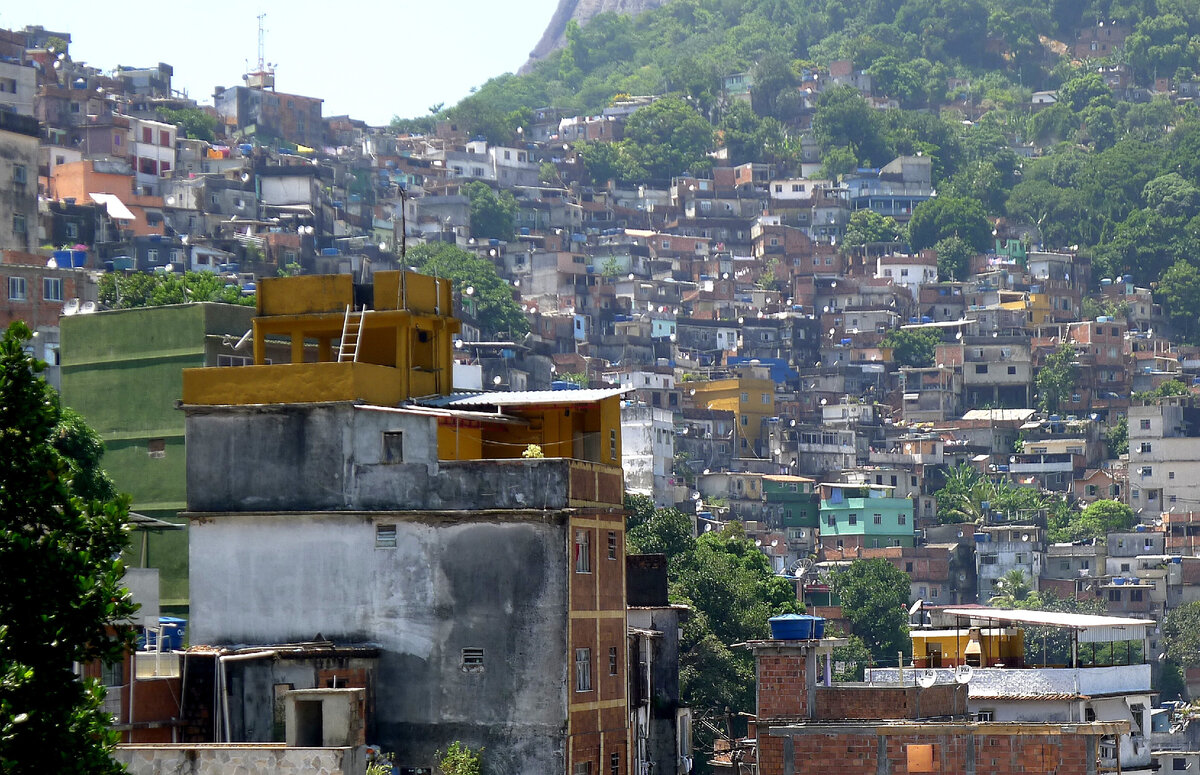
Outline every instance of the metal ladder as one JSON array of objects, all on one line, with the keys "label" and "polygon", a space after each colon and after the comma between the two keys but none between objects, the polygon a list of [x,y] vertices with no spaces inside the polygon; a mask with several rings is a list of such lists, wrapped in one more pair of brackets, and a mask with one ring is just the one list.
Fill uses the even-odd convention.
[{"label": "metal ladder", "polygon": [[347,305],[339,347],[338,362],[358,362],[358,346],[360,338],[363,318],[366,311],[356,312],[352,305]]}]

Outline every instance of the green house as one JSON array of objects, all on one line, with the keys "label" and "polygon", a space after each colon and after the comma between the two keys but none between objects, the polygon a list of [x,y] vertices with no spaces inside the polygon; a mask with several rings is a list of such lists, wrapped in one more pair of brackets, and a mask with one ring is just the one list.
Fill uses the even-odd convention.
[{"label": "green house", "polygon": [[[120,492],[132,495],[132,511],[169,522],[187,525],[177,514],[186,507],[184,415],[176,406],[182,395],[183,368],[252,364],[251,348],[241,338],[250,328],[255,308],[215,303],[200,303],[109,311],[64,317],[60,320],[62,389],[62,402],[78,411],[101,436],[107,448],[102,463]],[[160,604],[165,613],[183,613],[188,606],[188,541],[186,529],[152,533],[128,549],[126,563],[134,567],[154,567],[160,570]]]},{"label": "green house", "polygon": [[892,497],[893,488],[885,485],[834,483],[824,483],[819,486],[820,498],[820,539],[822,547],[828,552],[861,548],[879,548],[893,546],[914,547],[914,528],[913,505],[911,499]]}]

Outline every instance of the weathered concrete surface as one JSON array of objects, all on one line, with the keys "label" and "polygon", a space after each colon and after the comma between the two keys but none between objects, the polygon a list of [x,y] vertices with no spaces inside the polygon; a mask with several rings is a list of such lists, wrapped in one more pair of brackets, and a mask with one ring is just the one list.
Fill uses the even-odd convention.
[{"label": "weathered concrete surface", "polygon": [[[344,403],[278,407],[222,407],[215,409],[187,409],[188,505],[192,512],[323,510],[475,510],[484,506],[495,509],[562,508],[568,504],[570,463],[562,458],[445,462],[437,461],[436,419],[427,415],[390,411],[372,411]],[[385,462],[383,436],[386,431],[403,433],[403,462]]]},{"label": "weathered concrete surface", "polygon": [[[497,773],[560,772],[567,698],[567,652],[568,537],[564,514],[553,512],[465,522],[455,514],[311,513],[194,515],[191,527],[192,642],[229,645],[306,641],[318,636],[341,643],[367,643],[379,645],[378,686],[388,688],[375,698],[375,741],[396,754],[397,766],[430,766],[436,750],[457,739],[489,750],[489,771]],[[462,649],[483,648],[483,670],[463,670]],[[376,548],[377,525],[395,525],[395,547]]]},{"label": "weathered concrete surface", "polygon": [[177,745],[172,744],[142,745],[118,745],[114,755],[115,760],[125,766],[131,775],[228,775],[233,772],[242,775],[360,775],[365,771],[365,754],[363,748],[286,748],[281,744],[211,744]]}]

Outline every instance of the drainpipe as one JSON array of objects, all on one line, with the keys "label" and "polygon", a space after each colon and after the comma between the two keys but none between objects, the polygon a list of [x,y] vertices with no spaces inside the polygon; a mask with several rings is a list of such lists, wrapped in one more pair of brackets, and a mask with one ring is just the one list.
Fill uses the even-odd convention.
[{"label": "drainpipe", "polygon": [[276,656],[278,652],[275,649],[244,654],[224,655],[218,657],[219,667],[220,703],[222,707],[223,733],[224,742],[230,742],[230,722],[228,697],[227,671],[226,666],[229,661],[245,661]]}]

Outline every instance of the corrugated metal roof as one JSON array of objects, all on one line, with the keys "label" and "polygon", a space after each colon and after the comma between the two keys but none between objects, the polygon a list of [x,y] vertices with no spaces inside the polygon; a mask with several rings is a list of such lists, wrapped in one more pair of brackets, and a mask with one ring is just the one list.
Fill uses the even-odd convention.
[{"label": "corrugated metal roof", "polygon": [[1079,639],[1086,642],[1106,642],[1141,639],[1147,625],[1153,623],[1147,620],[1084,614],[1031,610],[1002,609],[985,607],[950,607],[941,610],[945,614],[967,618],[1031,625],[1056,627],[1081,631]]},{"label": "corrugated metal roof", "polygon": [[970,420],[1023,421],[1036,414],[1036,410],[1027,408],[1007,409],[972,409],[963,414],[962,420]]},{"label": "corrugated metal roof", "polygon": [[505,391],[455,394],[419,402],[429,406],[453,408],[488,406],[504,407],[542,405],[573,405],[594,403],[630,392],[631,388],[611,388],[607,389],[593,389],[542,391]]}]

